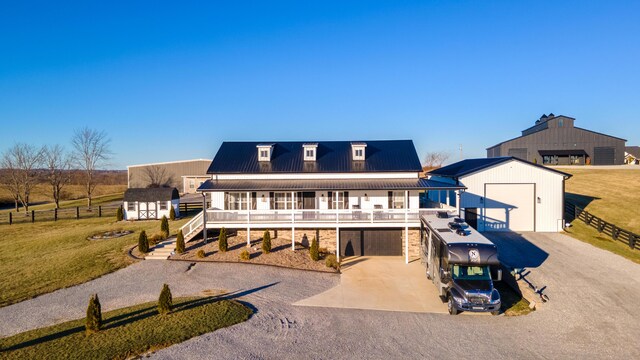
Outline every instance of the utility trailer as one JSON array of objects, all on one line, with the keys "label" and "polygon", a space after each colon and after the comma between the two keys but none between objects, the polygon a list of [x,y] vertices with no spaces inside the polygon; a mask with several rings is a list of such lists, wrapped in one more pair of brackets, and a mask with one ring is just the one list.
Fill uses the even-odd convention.
[{"label": "utility trailer", "polygon": [[495,315],[499,314],[501,303],[500,295],[493,285],[492,274],[495,274],[495,280],[500,282],[502,274],[496,245],[472,228],[461,219],[443,211],[435,215],[421,215],[421,262],[426,266],[426,275],[438,289],[439,294],[446,303],[450,314],[455,315],[461,311],[482,312],[490,312]]}]

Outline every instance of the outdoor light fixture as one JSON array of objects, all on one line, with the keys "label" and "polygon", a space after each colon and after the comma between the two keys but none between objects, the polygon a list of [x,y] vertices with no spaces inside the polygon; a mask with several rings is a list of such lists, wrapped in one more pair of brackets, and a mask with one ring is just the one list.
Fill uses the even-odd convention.
[{"label": "outdoor light fixture", "polygon": [[540,204],[541,202],[541,198],[539,197],[537,197],[537,203]]},{"label": "outdoor light fixture", "polygon": [[261,200],[262,202],[266,202],[266,199],[264,194],[261,195]]},{"label": "outdoor light fixture", "polygon": [[365,201],[369,201],[369,198],[366,192],[364,195],[364,199]]},{"label": "outdoor light fixture", "polygon": [[484,203],[484,198],[482,197],[480,197],[480,202],[481,204]]},{"label": "outdoor light fixture", "polygon": [[326,200],[323,192],[321,195],[321,201],[325,202],[324,201]]}]

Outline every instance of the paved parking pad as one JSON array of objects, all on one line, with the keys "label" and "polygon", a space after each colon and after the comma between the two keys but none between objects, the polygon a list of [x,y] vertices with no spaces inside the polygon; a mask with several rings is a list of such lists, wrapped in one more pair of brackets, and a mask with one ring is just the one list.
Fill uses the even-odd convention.
[{"label": "paved parking pad", "polygon": [[343,263],[340,284],[324,292],[295,303],[292,305],[375,310],[426,313],[447,313],[447,306],[440,300],[435,286],[426,277],[424,267],[418,259],[406,265],[403,257],[355,257],[346,259]]}]

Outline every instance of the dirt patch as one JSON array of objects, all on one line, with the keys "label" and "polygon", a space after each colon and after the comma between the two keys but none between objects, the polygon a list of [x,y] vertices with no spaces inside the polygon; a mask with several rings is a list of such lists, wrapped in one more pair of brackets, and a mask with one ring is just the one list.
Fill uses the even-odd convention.
[{"label": "dirt patch", "polygon": [[[218,250],[218,240],[211,240],[206,244],[201,240],[194,241],[187,243],[186,253],[172,255],[169,259],[216,262],[230,262],[262,264],[324,272],[337,273],[335,269],[326,266],[324,259],[328,254],[321,254],[321,259],[317,261],[310,260],[309,249],[298,243],[295,244],[295,251],[291,251],[291,239],[280,237],[271,239],[272,247],[272,251],[268,254],[263,254],[261,247],[261,240],[252,240],[250,248],[246,246],[246,239],[242,239],[237,236],[230,236],[228,239],[228,251],[223,253]],[[246,261],[240,259],[240,255],[243,250],[248,250],[250,255],[250,259]],[[206,256],[200,259],[196,254],[199,250],[203,250]]]}]

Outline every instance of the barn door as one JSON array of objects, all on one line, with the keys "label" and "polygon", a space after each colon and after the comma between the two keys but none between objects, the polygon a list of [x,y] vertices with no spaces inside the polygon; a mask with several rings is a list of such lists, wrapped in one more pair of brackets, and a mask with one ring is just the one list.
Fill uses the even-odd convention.
[{"label": "barn door", "polygon": [[138,207],[139,211],[138,219],[148,219],[148,207],[146,202],[139,202],[139,203]]},{"label": "barn door", "polygon": [[157,219],[157,208],[156,210],[157,204],[154,202],[149,202],[148,204],[147,202],[148,215],[148,219]]}]

